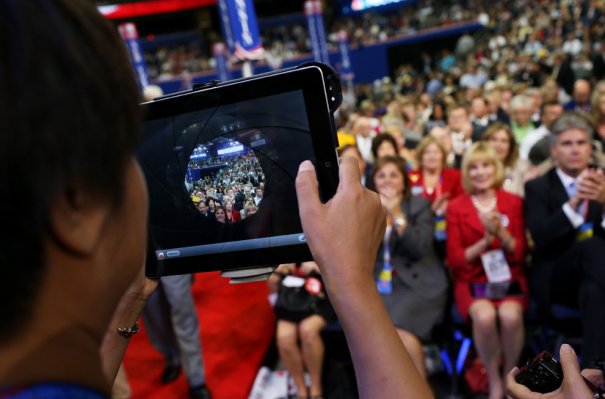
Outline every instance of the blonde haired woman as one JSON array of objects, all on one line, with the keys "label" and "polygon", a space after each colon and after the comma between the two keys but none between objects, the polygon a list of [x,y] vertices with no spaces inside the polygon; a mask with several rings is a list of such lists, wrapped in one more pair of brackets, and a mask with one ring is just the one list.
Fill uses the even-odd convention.
[{"label": "blonde haired woman", "polygon": [[454,294],[456,305],[462,316],[472,324],[473,338],[478,353],[488,372],[491,399],[502,399],[504,395],[503,376],[517,364],[524,342],[523,312],[527,307],[527,283],[523,267],[526,248],[522,201],[520,197],[502,190],[504,168],[494,150],[483,141],[472,145],[464,156],[462,167],[462,183],[466,193],[450,202],[447,213],[447,260],[453,272]]}]

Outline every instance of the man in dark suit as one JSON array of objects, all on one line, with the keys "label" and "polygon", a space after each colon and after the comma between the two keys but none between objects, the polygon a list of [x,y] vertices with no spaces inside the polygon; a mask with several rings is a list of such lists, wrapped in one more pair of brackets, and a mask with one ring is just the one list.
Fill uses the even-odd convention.
[{"label": "man in dark suit", "polygon": [[605,175],[601,169],[590,169],[592,126],[580,113],[570,112],[562,115],[551,127],[551,154],[557,166],[544,175],[527,183],[525,190],[526,197],[525,212],[527,224],[535,244],[532,273],[533,293],[544,314],[549,314],[549,306],[554,303],[578,306],[581,312],[583,333],[582,360],[585,367],[599,358],[605,359],[605,229],[604,207],[605,201]]},{"label": "man in dark suit", "polygon": [[485,99],[487,100],[488,110],[488,116],[491,123],[498,121],[506,124],[510,124],[510,118],[508,114],[504,110],[501,106],[502,101],[501,98],[501,93],[499,89],[492,89],[485,94]]},{"label": "man in dark suit", "polygon": [[238,211],[242,210],[244,205],[245,199],[245,193],[243,188],[239,185],[236,186],[234,204],[234,209]]},{"label": "man in dark suit", "polygon": [[471,102],[470,114],[470,118],[473,132],[472,137],[473,142],[477,141],[481,139],[485,131],[491,122],[490,118],[488,104],[486,99],[482,97],[475,97]]},{"label": "man in dark suit", "polygon": [[204,219],[205,220],[209,218],[208,207],[205,200],[203,200],[198,203],[198,210],[199,210],[201,215]]},{"label": "man in dark suit", "polygon": [[599,44],[598,49],[595,53],[592,59],[593,67],[593,76],[597,81],[601,80],[605,78],[605,44]]},{"label": "man in dark suit", "polygon": [[566,103],[564,106],[565,111],[579,111],[590,112],[591,108],[590,100],[591,92],[591,87],[590,82],[584,79],[579,79],[574,82],[573,91],[573,99]]}]

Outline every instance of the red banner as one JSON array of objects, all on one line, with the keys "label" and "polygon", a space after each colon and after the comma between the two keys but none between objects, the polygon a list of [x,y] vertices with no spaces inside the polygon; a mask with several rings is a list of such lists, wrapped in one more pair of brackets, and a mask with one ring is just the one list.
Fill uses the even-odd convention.
[{"label": "red banner", "polygon": [[98,6],[99,11],[106,17],[112,19],[121,19],[137,17],[156,14],[161,14],[191,9],[216,4],[216,0],[152,0],[154,1],[139,2],[102,6]]}]

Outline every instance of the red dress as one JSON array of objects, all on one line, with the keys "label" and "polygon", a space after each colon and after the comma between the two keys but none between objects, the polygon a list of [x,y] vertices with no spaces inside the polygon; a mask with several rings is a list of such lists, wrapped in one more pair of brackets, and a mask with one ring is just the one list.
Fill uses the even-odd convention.
[{"label": "red dress", "polygon": [[440,176],[438,185],[429,193],[424,185],[423,178],[423,173],[421,169],[419,170],[410,171],[408,175],[410,179],[412,195],[418,196],[421,195],[429,199],[433,203],[439,195],[449,193],[449,199],[451,200],[464,192],[461,183],[461,175],[459,170],[451,168],[443,168]]},{"label": "red dress", "polygon": [[[446,213],[447,225],[447,256],[448,264],[453,273],[454,296],[458,310],[465,320],[468,318],[468,310],[474,299],[471,293],[471,283],[488,282],[480,257],[469,263],[465,258],[465,250],[483,238],[485,234],[478,212],[472,202],[470,195],[465,194],[450,202]],[[511,254],[505,251],[506,259],[511,271],[512,279],[518,281],[523,295],[522,297],[509,297],[493,302],[497,307],[501,302],[510,300],[517,301],[526,309],[528,305],[527,295],[528,291],[524,265],[526,246],[522,198],[502,190],[496,190],[496,208],[503,216],[503,225],[516,241],[515,252]],[[495,238],[487,250],[500,249],[502,245],[499,239]]]}]

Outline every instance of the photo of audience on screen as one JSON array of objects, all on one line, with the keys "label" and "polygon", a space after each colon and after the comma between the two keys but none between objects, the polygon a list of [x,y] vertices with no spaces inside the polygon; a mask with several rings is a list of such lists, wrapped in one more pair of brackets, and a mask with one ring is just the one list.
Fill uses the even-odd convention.
[{"label": "photo of audience on screen", "polygon": [[246,218],[254,215],[261,206],[265,185],[265,177],[260,163],[252,149],[236,141],[220,137],[209,143],[195,147],[190,157],[185,181],[185,185],[192,201],[204,219],[215,219],[220,223],[230,224],[240,222]]}]

